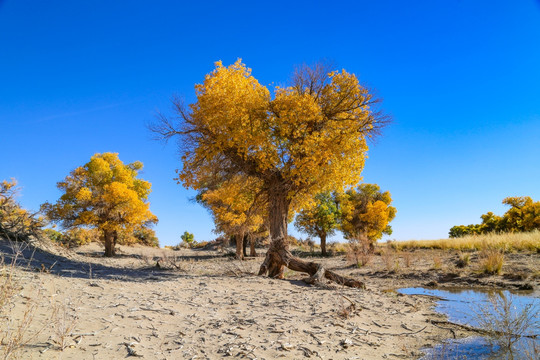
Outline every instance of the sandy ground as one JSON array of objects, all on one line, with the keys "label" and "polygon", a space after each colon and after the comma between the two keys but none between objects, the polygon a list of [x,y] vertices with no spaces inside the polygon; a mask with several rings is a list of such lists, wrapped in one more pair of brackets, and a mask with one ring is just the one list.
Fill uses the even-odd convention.
[{"label": "sandy ground", "polygon": [[[313,286],[304,283],[302,274],[288,272],[286,281],[254,276],[263,258],[253,258],[240,262],[213,250],[196,250],[184,249],[177,251],[139,247],[120,247],[118,257],[111,259],[101,257],[102,250],[97,243],[78,249],[74,252],[49,246],[44,250],[23,249],[14,273],[19,292],[6,320],[18,324],[25,314],[31,314],[31,323],[26,331],[25,344],[17,355],[23,359],[119,359],[129,357],[140,357],[148,359],[216,359],[226,357],[252,359],[408,359],[422,356],[421,348],[432,346],[451,336],[451,331],[429,322],[444,318],[433,311],[434,299],[423,296],[407,296],[393,291],[399,287],[428,285],[445,286],[497,286],[507,288],[531,287],[538,290],[539,280],[535,276],[493,277],[480,277],[472,270],[457,271],[451,264],[456,254],[446,252],[442,268],[432,269],[433,254],[415,255],[415,260],[407,265],[396,255],[403,265],[386,269],[387,260],[375,255],[371,265],[359,269],[353,266],[342,256],[315,260],[344,275],[359,278],[367,284],[367,290],[343,288],[335,285]],[[515,260],[532,274],[539,263],[538,254]],[[0,250],[9,264],[13,251],[11,245],[0,240]],[[456,327],[453,331],[458,337],[470,335]]]}]

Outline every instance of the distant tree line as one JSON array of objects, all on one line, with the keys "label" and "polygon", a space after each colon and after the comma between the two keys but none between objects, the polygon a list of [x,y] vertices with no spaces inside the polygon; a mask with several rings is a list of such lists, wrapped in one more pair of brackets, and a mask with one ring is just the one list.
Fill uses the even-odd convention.
[{"label": "distant tree line", "polygon": [[462,225],[458,225],[451,228],[448,235],[452,238],[462,237],[468,235],[474,235],[490,233],[519,232],[529,232],[535,230],[540,230],[540,201],[534,202],[531,197],[506,197],[502,203],[511,207],[503,216],[499,216],[491,212],[481,215],[482,222],[480,224]]}]

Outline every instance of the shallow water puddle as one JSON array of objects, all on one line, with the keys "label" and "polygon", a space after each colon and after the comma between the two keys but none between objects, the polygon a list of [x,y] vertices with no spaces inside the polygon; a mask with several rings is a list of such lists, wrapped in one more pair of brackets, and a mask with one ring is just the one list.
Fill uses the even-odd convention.
[{"label": "shallow water puddle", "polygon": [[[443,290],[420,288],[404,288],[398,290],[401,294],[431,296],[437,299],[436,311],[447,315],[450,322],[458,323],[481,328],[482,319],[502,319],[506,313],[509,319],[518,318],[525,309],[529,309],[529,313],[533,316],[534,324],[525,332],[530,335],[540,334],[540,320],[538,312],[540,308],[540,298],[534,297],[525,292],[493,291],[485,291],[469,289],[447,289]],[[493,346],[483,337],[471,337],[466,339],[450,340],[432,349],[424,349],[427,355],[422,359],[536,359],[540,351],[540,339],[523,338],[515,343],[511,354],[498,346]],[[505,311],[504,304],[508,305]]]}]

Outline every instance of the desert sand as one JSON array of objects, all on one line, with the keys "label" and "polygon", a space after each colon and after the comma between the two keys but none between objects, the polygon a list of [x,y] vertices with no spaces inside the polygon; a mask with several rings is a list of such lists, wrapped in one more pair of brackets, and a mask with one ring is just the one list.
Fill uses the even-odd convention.
[{"label": "desert sand", "polygon": [[[128,357],[139,357],[147,359],[217,359],[225,357],[251,359],[408,359],[422,357],[422,348],[433,346],[451,336],[463,337],[469,335],[465,329],[451,328],[430,321],[445,319],[433,310],[434,298],[402,295],[394,291],[397,287],[422,285],[434,279],[445,279],[436,271],[424,271],[427,275],[408,276],[408,271],[418,274],[417,269],[390,272],[368,267],[361,269],[349,265],[344,256],[314,259],[343,275],[356,277],[366,283],[367,290],[346,288],[335,284],[309,285],[302,281],[303,274],[287,272],[285,281],[256,276],[262,257],[239,261],[218,251],[185,249],[175,250],[120,246],[117,258],[103,258],[100,244],[91,244],[72,251],[48,245],[45,249],[22,248],[13,276],[20,291],[8,316],[15,323],[31,312],[31,321],[26,333],[25,344],[17,354],[21,359],[122,359]],[[8,265],[14,251],[9,243],[1,241],[0,248]]]}]

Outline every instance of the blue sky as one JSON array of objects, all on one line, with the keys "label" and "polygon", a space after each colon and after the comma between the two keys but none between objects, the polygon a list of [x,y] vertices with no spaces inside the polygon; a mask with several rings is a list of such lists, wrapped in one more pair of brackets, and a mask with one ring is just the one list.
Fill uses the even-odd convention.
[{"label": "blue sky", "polygon": [[157,111],[171,115],[170,97],[177,94],[194,101],[194,83],[200,83],[218,59],[228,65],[241,57],[262,84],[284,84],[295,65],[329,59],[357,76],[384,99],[383,108],[394,120],[370,150],[362,181],[378,184],[391,192],[398,212],[391,238],[400,240],[444,238],[452,225],[478,223],[480,215],[490,210],[501,215],[506,210],[500,202],[507,196],[530,196],[540,201],[540,2],[532,0],[514,1],[279,1],[265,2],[99,1],[58,1],[0,0],[0,179],[16,178],[22,188],[21,204],[36,211],[44,201],[55,201],[60,195],[55,185],[73,169],[87,162],[95,152],[118,152],[123,162],[142,161],[145,166],[141,177],[152,182],[151,209],[161,220],[156,229],[162,246],[180,243],[180,234],[187,230],[194,233],[197,240],[213,239],[211,218],[204,209],[188,200],[195,194],[174,183],[175,169],[181,167],[174,142],[166,145],[153,141],[144,124],[154,121]]}]

